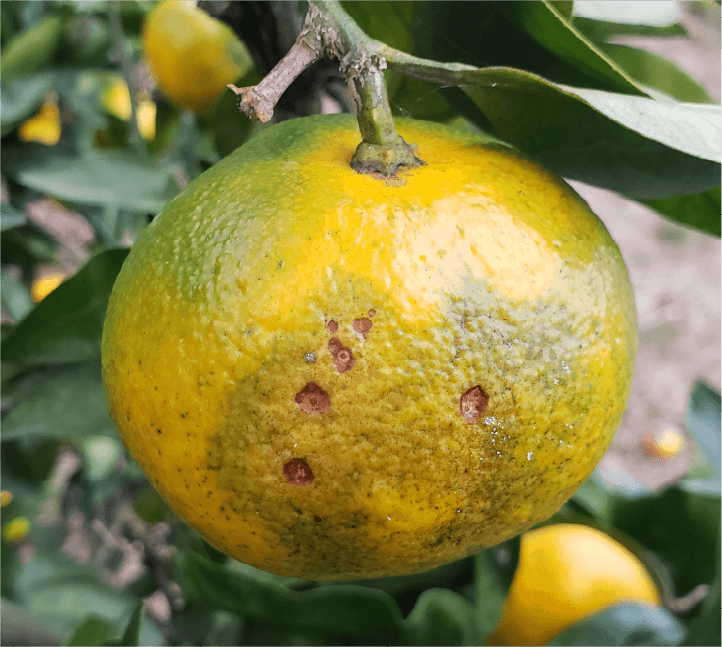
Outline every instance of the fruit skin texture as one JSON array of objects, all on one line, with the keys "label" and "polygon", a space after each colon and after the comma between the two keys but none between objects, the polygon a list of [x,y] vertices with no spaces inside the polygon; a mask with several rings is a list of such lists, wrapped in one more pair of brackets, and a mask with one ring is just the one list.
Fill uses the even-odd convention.
[{"label": "fruit skin texture", "polygon": [[498,626],[488,641],[487,645],[544,645],[563,630],[584,618],[611,606],[627,602],[661,606],[661,600],[656,585],[640,560],[626,548],[601,531],[583,525],[559,524],[536,529],[522,535],[520,559]]},{"label": "fruit skin texture", "polygon": [[145,22],[142,35],[143,48],[150,70],[164,94],[178,106],[190,109],[197,113],[203,112],[226,90],[226,86],[242,77],[252,66],[250,55],[245,46],[228,26],[196,7],[195,3],[182,0],[162,0],[152,11]]},{"label": "fruit skin texture", "polygon": [[589,475],[606,450],[621,419],[629,391],[637,340],[633,295],[619,251],[600,221],[565,183],[507,147],[491,145],[477,135],[431,123],[398,119],[398,130],[427,164],[389,181],[355,173],[348,164],[360,138],[355,120],[346,114],[295,119],[266,129],[194,181],[145,229],[131,250],[112,292],[103,335],[103,372],[109,408],[129,451],[172,508],[215,547],[244,562],[275,573],[319,580],[348,579],[421,572],[503,541],[552,515]]}]

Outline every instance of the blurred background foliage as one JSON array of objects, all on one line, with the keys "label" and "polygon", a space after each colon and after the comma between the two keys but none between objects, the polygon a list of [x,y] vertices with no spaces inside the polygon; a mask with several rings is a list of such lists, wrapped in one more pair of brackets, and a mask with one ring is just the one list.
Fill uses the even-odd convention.
[{"label": "blurred background foliage", "polygon": [[[224,92],[200,115],[176,107],[158,88],[142,57],[141,29],[153,2],[2,2],[2,642],[6,644],[126,645],[187,644],[482,644],[496,624],[518,561],[519,539],[421,575],[330,585],[274,576],[226,558],[180,524],[123,449],[107,412],[100,374],[100,337],[109,293],[131,243],[157,212],[193,178],[266,126],[249,122],[238,110],[232,93]],[[443,61],[460,61],[487,68],[463,88],[445,88],[387,72],[392,109],[400,116],[466,123],[514,144],[565,176],[616,190],[678,222],[720,235],[719,111],[703,87],[663,58],[610,42],[615,35],[685,36],[675,17],[648,10],[630,18],[631,3],[609,2],[603,17],[576,3],[344,2],[344,7],[370,35],[402,50]],[[640,556],[663,594],[665,609],[627,605],[603,611],[559,635],[552,644],[720,644],[720,395],[702,382],[690,394],[685,437],[651,438],[648,447],[662,461],[685,441],[696,444],[698,458],[688,475],[659,491],[627,487],[593,476],[549,523],[574,522],[599,527]],[[257,83],[287,51],[302,26],[303,3],[200,2],[201,8],[232,27],[253,57],[253,68],[234,81],[241,87]],[[278,106],[277,119],[352,109],[335,62],[324,61],[299,77]],[[714,3],[698,3],[702,11],[715,11]]]}]

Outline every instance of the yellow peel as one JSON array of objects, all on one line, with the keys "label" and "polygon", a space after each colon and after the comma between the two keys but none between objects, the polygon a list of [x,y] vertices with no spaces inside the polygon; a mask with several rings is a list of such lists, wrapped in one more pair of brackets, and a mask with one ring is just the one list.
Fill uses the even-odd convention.
[{"label": "yellow peel", "polygon": [[393,184],[354,172],[348,165],[360,137],[354,119],[343,115],[293,120],[266,130],[194,182],[163,211],[137,240],[112,292],[103,337],[103,370],[110,411],[130,452],[173,509],[212,544],[240,560],[275,573],[319,579],[346,579],[419,572],[496,544],[551,516],[590,474],[611,441],[626,405],[637,342],[633,295],[619,251],[600,222],[568,185],[513,151],[449,127],[399,119],[399,134],[415,145],[427,165],[401,174]]}]

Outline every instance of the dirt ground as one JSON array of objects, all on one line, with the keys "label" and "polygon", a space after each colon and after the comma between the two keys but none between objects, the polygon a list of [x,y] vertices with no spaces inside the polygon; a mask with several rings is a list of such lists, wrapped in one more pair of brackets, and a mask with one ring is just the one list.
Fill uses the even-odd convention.
[{"label": "dirt ground", "polygon": [[[632,486],[643,483],[655,489],[681,476],[694,460],[695,448],[690,442],[680,455],[665,461],[653,458],[643,450],[642,439],[647,432],[669,428],[682,429],[689,396],[696,380],[703,380],[715,389],[720,390],[721,247],[719,239],[678,225],[635,202],[629,201],[612,192],[573,182],[574,187],[604,222],[619,246],[628,268],[636,297],[640,342],[632,393],[623,422],[610,450],[600,465],[600,471],[606,479]],[[625,38],[618,41],[656,53],[672,61],[703,85],[716,100],[720,102],[720,7],[708,8],[705,15],[691,3],[682,2],[683,22],[691,38],[655,39]]]}]

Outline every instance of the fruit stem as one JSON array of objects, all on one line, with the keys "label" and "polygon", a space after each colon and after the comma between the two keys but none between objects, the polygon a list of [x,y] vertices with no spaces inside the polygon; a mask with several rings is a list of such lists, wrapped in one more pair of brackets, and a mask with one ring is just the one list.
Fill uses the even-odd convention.
[{"label": "fruit stem", "polygon": [[353,84],[355,95],[356,113],[362,139],[351,160],[351,167],[359,173],[370,174],[377,173],[387,178],[393,176],[401,166],[412,168],[425,164],[414,155],[413,147],[406,143],[396,130],[388,98],[383,70],[387,67],[385,58],[377,54],[382,44],[366,35],[335,0],[309,0],[309,14],[315,14],[312,18],[330,38],[330,47],[341,62],[340,69]]},{"label": "fruit stem", "polygon": [[337,0],[309,0],[309,7],[303,29],[289,52],[256,87],[238,88],[232,84],[227,86],[238,96],[239,107],[249,118],[267,122],[272,118],[274,108],[283,93],[300,73],[325,54],[339,59],[341,69],[355,92],[356,112],[362,139],[351,160],[351,167],[359,173],[380,175],[387,178],[393,176],[401,166],[412,168],[424,164],[414,153],[413,147],[397,134],[388,99],[383,71],[386,67],[386,59],[378,53],[386,46],[366,35],[343,9]]}]

